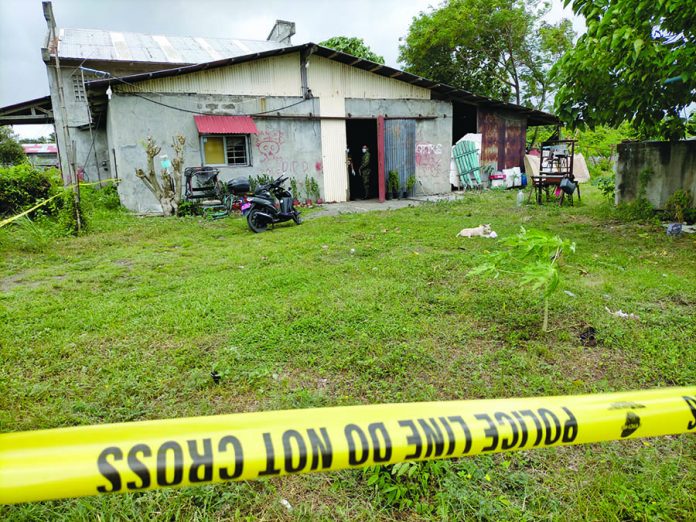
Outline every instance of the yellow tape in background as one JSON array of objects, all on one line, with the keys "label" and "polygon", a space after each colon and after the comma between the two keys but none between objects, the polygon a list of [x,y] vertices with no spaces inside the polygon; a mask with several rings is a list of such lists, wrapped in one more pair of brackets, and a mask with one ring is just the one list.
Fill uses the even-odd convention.
[{"label": "yellow tape in background", "polygon": [[55,429],[41,431],[0,434],[0,503],[14,503],[210,483],[231,480],[249,480],[292,473],[333,470],[402,462],[603,441],[696,432],[696,386],[610,394],[512,399],[394,404],[264,412]]},{"label": "yellow tape in background", "polygon": [[[27,210],[19,214],[10,217],[0,221],[0,228],[15,221],[20,218],[47,204],[54,199],[62,195],[60,193],[44,200]],[[115,182],[117,185],[121,180],[118,178],[109,178],[111,179],[104,180],[97,182],[83,183],[79,183],[80,186],[87,186],[101,184],[111,182]],[[69,188],[75,186],[73,185],[69,185],[63,188]]]}]

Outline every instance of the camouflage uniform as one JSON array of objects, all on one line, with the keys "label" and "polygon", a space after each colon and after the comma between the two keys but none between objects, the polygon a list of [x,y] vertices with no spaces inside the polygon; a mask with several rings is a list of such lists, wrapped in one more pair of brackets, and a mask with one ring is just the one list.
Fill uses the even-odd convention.
[{"label": "camouflage uniform", "polygon": [[369,197],[370,179],[371,170],[370,165],[370,154],[369,150],[363,153],[363,154],[359,170],[363,180],[364,190],[364,198],[366,199]]}]

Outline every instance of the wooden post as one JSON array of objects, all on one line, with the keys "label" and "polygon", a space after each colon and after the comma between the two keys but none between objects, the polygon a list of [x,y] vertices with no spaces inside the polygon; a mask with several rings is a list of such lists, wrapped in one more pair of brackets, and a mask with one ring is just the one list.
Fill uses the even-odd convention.
[{"label": "wooden post", "polygon": [[379,115],[377,119],[377,129],[378,175],[378,194],[379,202],[384,202],[386,198],[385,177],[385,119],[383,115]]}]

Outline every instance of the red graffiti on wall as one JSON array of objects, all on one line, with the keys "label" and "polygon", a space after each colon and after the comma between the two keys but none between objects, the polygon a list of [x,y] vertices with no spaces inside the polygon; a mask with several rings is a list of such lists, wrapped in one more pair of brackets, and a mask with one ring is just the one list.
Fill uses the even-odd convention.
[{"label": "red graffiti on wall", "polygon": [[285,141],[283,132],[278,130],[272,130],[270,131],[260,131],[257,136],[256,146],[261,156],[261,162],[264,162],[275,159],[280,159],[281,146]]},{"label": "red graffiti on wall", "polygon": [[417,142],[415,153],[416,164],[424,169],[431,174],[435,174],[440,171],[442,152],[442,145],[428,142]]},{"label": "red graffiti on wall", "polygon": [[310,169],[309,162],[305,161],[299,161],[282,161],[280,165],[281,165],[281,174],[292,174],[296,176],[302,174],[307,175]]}]

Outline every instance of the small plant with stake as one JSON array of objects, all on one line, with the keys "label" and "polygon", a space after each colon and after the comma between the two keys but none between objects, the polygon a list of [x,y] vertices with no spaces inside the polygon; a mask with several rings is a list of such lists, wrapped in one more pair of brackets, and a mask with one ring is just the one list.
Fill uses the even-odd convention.
[{"label": "small plant with stake", "polygon": [[407,179],[406,186],[407,193],[411,196],[416,195],[414,194],[414,190],[416,183],[416,178],[414,175],[410,175]]},{"label": "small plant with stake", "polygon": [[529,287],[536,292],[540,291],[544,301],[544,312],[542,329],[544,333],[548,332],[549,298],[558,287],[560,282],[559,267],[559,261],[564,251],[575,252],[575,243],[539,230],[530,230],[520,227],[520,233],[499,241],[509,249],[503,251],[492,253],[489,261],[474,268],[468,272],[467,277],[476,276],[490,276],[497,278],[502,273],[514,274],[520,277],[520,283]]},{"label": "small plant with stake", "polygon": [[309,176],[305,176],[304,184],[304,188],[306,196],[305,204],[309,207],[313,206],[312,205],[312,198],[313,194],[312,185],[312,180]]},{"label": "small plant with stake", "polygon": [[398,198],[399,180],[399,176],[398,171],[394,170],[390,170],[388,174],[388,182],[389,190],[391,191],[393,200]]},{"label": "small plant with stake", "polygon": [[315,178],[311,177],[310,179],[311,187],[312,194],[315,201],[319,205],[323,203],[321,199],[320,190],[319,185]]},{"label": "small plant with stake", "polygon": [[291,191],[293,198],[294,204],[297,205],[299,204],[299,194],[297,180],[293,177],[290,181],[290,185]]}]

